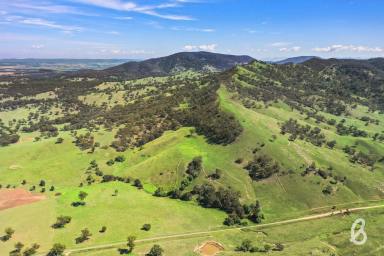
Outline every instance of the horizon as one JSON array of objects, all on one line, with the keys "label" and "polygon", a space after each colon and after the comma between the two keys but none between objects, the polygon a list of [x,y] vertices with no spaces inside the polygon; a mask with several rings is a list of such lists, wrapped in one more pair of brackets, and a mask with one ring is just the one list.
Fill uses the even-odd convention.
[{"label": "horizon", "polygon": [[46,59],[51,58],[88,59],[146,59],[169,55],[174,52],[189,51],[206,51],[237,55],[248,55],[256,59],[265,60],[283,59],[294,56],[318,56],[324,58],[363,58],[384,57],[384,36],[381,32],[384,18],[381,14],[384,9],[384,2],[378,0],[366,1],[359,0],[325,1],[317,0],[304,3],[298,0],[286,1],[267,1],[263,0],[251,1],[217,0],[159,0],[149,1],[137,0],[133,1],[119,0],[100,1],[96,0],[18,0],[11,2],[0,2],[0,59],[21,58]]},{"label": "horizon", "polygon": [[[129,58],[54,58],[56,57],[48,58],[33,58],[35,57],[27,58],[0,58],[0,63],[1,61],[14,60],[68,60],[121,60],[131,62],[137,62],[164,57],[167,57],[175,54],[182,53],[188,53],[184,51],[180,51],[182,52],[178,52],[172,53],[168,55],[156,57],[144,58],[140,59],[140,58],[135,59]],[[378,58],[384,58],[384,57],[379,56],[375,56],[366,58],[362,57],[363,58],[357,57],[353,58],[343,57],[340,58],[336,57],[324,58],[319,56],[305,55],[291,55],[293,56],[283,57],[277,57],[273,59],[261,59],[253,58],[258,61],[268,62],[277,62],[296,58],[307,57],[318,58],[326,60],[333,59],[344,59],[349,60],[347,59],[356,60],[366,60]],[[227,54],[225,53],[215,52],[211,52],[209,53],[222,54]],[[198,52],[205,52],[203,51],[195,51]],[[246,56],[253,57],[249,55],[248,55],[244,55]],[[242,56],[240,55],[233,55],[236,56]]]}]

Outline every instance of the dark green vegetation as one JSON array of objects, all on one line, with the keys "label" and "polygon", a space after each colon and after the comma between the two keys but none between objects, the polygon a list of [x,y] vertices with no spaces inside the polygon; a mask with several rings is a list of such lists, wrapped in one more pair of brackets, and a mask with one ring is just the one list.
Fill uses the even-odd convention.
[{"label": "dark green vegetation", "polygon": [[253,58],[246,56],[237,56],[204,52],[181,52],[183,53],[178,53],[165,57],[157,58],[139,62],[130,62],[114,67],[109,68],[105,70],[106,74],[105,75],[120,77],[128,79],[136,79],[144,77],[157,76],[164,76],[173,74],[184,71],[192,70],[198,72],[223,71],[239,64],[246,64],[252,61]]},{"label": "dark green vegetation", "polygon": [[[26,245],[39,243],[37,250],[54,255],[68,249],[128,241],[104,255],[135,252],[150,255],[189,255],[195,246],[180,249],[177,242],[139,247],[140,240],[153,237],[267,223],[307,215],[315,211],[328,211],[334,207],[352,207],[356,202],[365,205],[384,198],[384,67],[382,59],[366,60],[332,60],[311,59],[300,64],[276,65],[255,61],[220,73],[207,71],[206,64],[218,71],[249,60],[244,58],[203,53],[190,54],[182,53],[168,57],[125,65],[99,72],[84,73],[80,72],[48,78],[0,78],[0,185],[4,188],[17,187],[43,194],[48,198],[40,202],[0,211],[0,220],[9,219],[6,226],[0,225],[0,229],[11,228],[3,236],[5,249],[0,249],[0,254],[6,254],[13,250],[23,251],[24,247],[14,247],[16,241]],[[217,235],[231,251],[278,254],[283,250],[286,255],[315,254],[315,245],[307,241],[300,247],[300,235],[296,233],[294,243],[280,237],[276,235],[260,239],[258,232],[238,235]],[[334,250],[318,255],[344,255],[349,245],[347,237]],[[324,236],[335,235],[318,221]],[[338,229],[347,230],[349,223],[344,223]]]}]

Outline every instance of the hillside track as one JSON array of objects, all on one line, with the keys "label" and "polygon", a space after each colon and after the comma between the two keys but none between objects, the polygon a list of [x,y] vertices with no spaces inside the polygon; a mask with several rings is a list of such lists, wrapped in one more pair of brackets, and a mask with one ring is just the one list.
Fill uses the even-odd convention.
[{"label": "hillside track", "polygon": [[[298,218],[291,219],[269,223],[242,227],[223,228],[215,230],[208,231],[190,232],[171,235],[161,236],[136,240],[137,243],[142,243],[159,241],[166,240],[174,240],[190,238],[208,236],[215,233],[228,232],[247,229],[254,228],[260,229],[273,226],[283,225],[306,221],[321,219],[325,218],[334,217],[339,215],[343,215],[356,212],[373,209],[384,208],[384,203],[379,205],[369,206],[363,207],[349,208],[327,212],[319,214],[311,215]],[[120,246],[124,246],[127,242],[125,241],[118,242],[105,244],[87,247],[75,249],[69,249],[64,252],[66,256],[72,255],[89,251],[102,250],[109,249]],[[41,256],[46,254],[38,254]]]}]

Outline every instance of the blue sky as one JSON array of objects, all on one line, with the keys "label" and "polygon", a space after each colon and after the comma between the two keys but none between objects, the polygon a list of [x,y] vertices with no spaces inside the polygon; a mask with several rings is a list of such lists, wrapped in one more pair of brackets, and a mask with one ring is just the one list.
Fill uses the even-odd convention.
[{"label": "blue sky", "polygon": [[384,1],[380,0],[157,0],[153,1],[136,0],[0,0],[0,58],[132,58],[139,59],[162,56],[181,51],[196,51],[201,50],[234,54],[247,54],[259,59],[276,59],[301,55],[313,55],[325,57],[344,57],[365,58],[379,56],[384,57]]}]

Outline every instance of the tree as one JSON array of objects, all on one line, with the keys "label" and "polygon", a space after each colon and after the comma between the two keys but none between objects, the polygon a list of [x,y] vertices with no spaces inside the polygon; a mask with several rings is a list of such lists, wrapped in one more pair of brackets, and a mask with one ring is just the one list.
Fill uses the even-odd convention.
[{"label": "tree", "polygon": [[78,195],[79,199],[82,201],[86,200],[85,199],[88,195],[89,194],[83,191],[80,191]]},{"label": "tree", "polygon": [[333,193],[334,191],[333,187],[331,185],[327,185],[322,191],[323,193],[329,195]]},{"label": "tree", "polygon": [[17,242],[14,246],[15,249],[8,254],[11,256],[21,256],[21,251],[24,246],[25,245],[20,242]]},{"label": "tree", "polygon": [[202,157],[195,157],[188,165],[186,172],[191,178],[192,179],[193,179],[197,178],[200,173],[202,169]]},{"label": "tree", "polygon": [[39,186],[44,187],[46,183],[45,182],[44,180],[41,180],[39,184]]},{"label": "tree", "polygon": [[35,254],[36,254],[37,251],[40,247],[41,246],[35,243],[29,248],[26,248],[23,253],[23,256],[31,256]]},{"label": "tree", "polygon": [[64,139],[60,137],[58,138],[57,139],[55,143],[56,144],[62,144],[64,140]]},{"label": "tree", "polygon": [[136,237],[134,236],[128,236],[127,241],[127,243],[128,251],[131,252],[134,250]]},{"label": "tree", "polygon": [[263,218],[264,218],[263,214],[261,212],[261,207],[259,202],[257,199],[256,204],[251,211],[251,212],[248,218],[253,222],[259,224],[257,223],[261,223]]},{"label": "tree", "polygon": [[125,157],[123,156],[118,156],[115,158],[115,162],[124,162],[125,161]]},{"label": "tree", "polygon": [[333,149],[335,147],[336,143],[336,141],[334,140],[330,141],[327,142],[327,146],[331,149]]},{"label": "tree", "polygon": [[147,256],[162,256],[162,255],[164,251],[159,245],[154,245],[146,255]]},{"label": "tree", "polygon": [[147,231],[149,231],[151,228],[151,224],[145,224],[142,226],[142,230]]},{"label": "tree", "polygon": [[76,243],[81,243],[89,239],[90,235],[91,237],[92,235],[88,228],[84,228],[86,229],[81,230],[81,235],[77,238],[75,239]]},{"label": "tree", "polygon": [[62,228],[67,224],[71,222],[71,217],[69,216],[58,216],[56,222],[51,226],[54,228]]},{"label": "tree", "polygon": [[12,236],[15,232],[16,231],[9,227],[5,229],[5,235],[2,237],[1,238],[2,241],[7,241],[12,238]]},{"label": "tree", "polygon": [[144,188],[143,187],[143,186],[140,180],[139,179],[135,179],[134,183],[134,187],[135,186],[140,189]]},{"label": "tree", "polygon": [[273,174],[279,172],[280,168],[279,164],[267,155],[256,155],[253,161],[249,162],[247,166],[245,167],[249,172],[249,174],[252,179],[257,181],[271,177]]},{"label": "tree", "polygon": [[106,226],[102,226],[102,227],[99,232],[101,233],[105,233],[107,229],[107,227]]},{"label": "tree", "polygon": [[236,247],[237,252],[238,251],[247,252],[253,251],[253,247],[254,248],[252,244],[252,241],[248,239],[244,240],[243,240],[240,246]]},{"label": "tree", "polygon": [[24,246],[24,244],[20,242],[17,242],[14,247],[15,247],[15,251],[20,252]]},{"label": "tree", "polygon": [[272,250],[277,251],[283,251],[285,247],[284,246],[284,245],[280,243],[276,243],[275,246],[276,247]]},{"label": "tree", "polygon": [[115,163],[113,159],[108,160],[106,163],[108,166],[111,166]]},{"label": "tree", "polygon": [[55,243],[49,252],[48,252],[47,256],[62,256],[64,255],[65,247],[66,249],[65,245],[59,244],[61,243],[56,243],[56,245]]},{"label": "tree", "polygon": [[214,173],[210,174],[209,177],[214,180],[220,179],[222,175],[222,170],[218,169],[216,169]]}]

